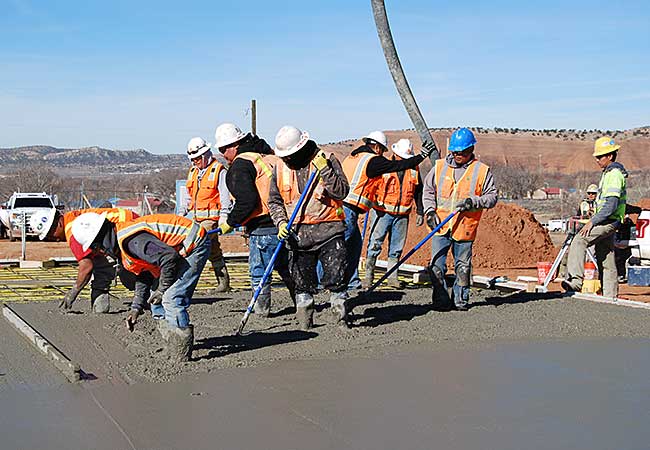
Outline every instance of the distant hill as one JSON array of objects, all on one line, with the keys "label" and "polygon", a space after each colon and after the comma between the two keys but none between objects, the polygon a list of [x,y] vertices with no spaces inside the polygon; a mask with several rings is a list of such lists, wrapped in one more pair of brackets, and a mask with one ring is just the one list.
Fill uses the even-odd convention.
[{"label": "distant hill", "polygon": [[187,158],[184,154],[161,155],[153,154],[143,149],[131,150],[112,150],[94,146],[74,149],[65,149],[48,146],[28,146],[13,148],[0,148],[0,171],[7,173],[31,163],[42,163],[65,172],[102,173],[112,173],[149,172],[157,169],[183,167],[187,166]]}]

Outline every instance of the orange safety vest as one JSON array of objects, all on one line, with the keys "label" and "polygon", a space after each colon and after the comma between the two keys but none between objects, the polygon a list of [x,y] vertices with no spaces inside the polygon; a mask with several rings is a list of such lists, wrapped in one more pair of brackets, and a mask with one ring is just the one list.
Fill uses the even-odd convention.
[{"label": "orange safety vest", "polygon": [[374,157],[378,156],[373,153],[362,152],[355,155],[350,155],[344,159],[342,166],[345,174],[350,184],[349,194],[342,202],[355,206],[364,211],[368,211],[373,206],[377,189],[382,181],[382,177],[369,178],[366,174],[367,163]]},{"label": "orange safety vest", "polygon": [[213,160],[206,168],[203,176],[199,180],[199,169],[193,166],[189,171],[186,185],[190,198],[190,203],[189,208],[193,213],[195,221],[199,222],[208,219],[219,221],[219,212],[221,208],[220,194],[218,187],[219,177],[222,170],[224,170],[224,166],[216,160]]},{"label": "orange safety vest", "polygon": [[117,238],[122,257],[122,264],[124,268],[138,275],[145,269],[157,277],[160,275],[160,268],[145,261],[134,257],[126,252],[124,245],[125,240],[136,233],[143,232],[149,233],[176,250],[183,256],[189,255],[205,239],[206,231],[190,219],[172,214],[156,214],[142,217],[129,222],[116,224]]},{"label": "orange safety vest", "polygon": [[411,210],[415,191],[418,184],[418,167],[411,169],[404,170],[404,174],[401,184],[397,172],[384,174],[382,177],[382,182],[377,190],[375,209],[386,212],[390,214],[403,215],[408,215]]},{"label": "orange safety vest", "polygon": [[82,214],[90,212],[100,214],[107,213],[106,220],[115,224],[131,221],[139,217],[137,214],[130,210],[121,208],[88,208],[90,209],[74,210],[63,215],[65,236],[69,245],[72,237],[72,223],[76,218]]},{"label": "orange safety vest", "polygon": [[[299,213],[296,217],[294,224],[314,224],[326,222],[345,221],[345,216],[341,200],[333,200],[325,191],[324,184],[322,179],[318,174],[318,182],[312,185],[312,193],[308,196],[303,204]],[[291,169],[281,160],[276,164],[276,176],[278,189],[283,199],[288,215],[292,214],[299,199],[301,194],[298,187],[297,172]],[[311,170],[316,170],[314,164],[310,163]],[[326,154],[328,160],[331,154]]]},{"label": "orange safety vest", "polygon": [[[454,211],[457,203],[471,196],[481,196],[489,167],[475,159],[466,169],[460,180],[454,181],[453,170],[442,158],[435,162],[435,177],[437,213],[442,221]],[[482,214],[482,210],[468,211],[456,214],[450,221],[445,224],[437,234],[444,235],[451,229],[453,239],[457,241],[474,241],[476,236],[478,224]]]},{"label": "orange safety vest", "polygon": [[249,217],[245,219],[241,225],[244,225],[254,218],[269,214],[268,201],[270,184],[273,172],[273,168],[280,160],[274,155],[264,155],[252,152],[246,152],[237,155],[235,159],[239,158],[247,160],[253,163],[257,173],[255,183],[260,199],[260,203]]}]

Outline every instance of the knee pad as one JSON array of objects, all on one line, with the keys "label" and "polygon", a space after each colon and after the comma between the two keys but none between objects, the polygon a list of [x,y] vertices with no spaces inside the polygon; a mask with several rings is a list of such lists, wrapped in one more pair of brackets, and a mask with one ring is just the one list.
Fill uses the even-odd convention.
[{"label": "knee pad", "polygon": [[466,287],[470,286],[471,282],[470,278],[471,272],[471,266],[464,264],[459,264],[457,267],[456,278],[457,276],[457,282],[458,286]]}]

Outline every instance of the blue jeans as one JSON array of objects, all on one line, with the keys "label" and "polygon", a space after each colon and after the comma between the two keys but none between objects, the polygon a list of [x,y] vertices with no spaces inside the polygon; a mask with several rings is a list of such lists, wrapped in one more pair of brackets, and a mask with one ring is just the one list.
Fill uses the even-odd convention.
[{"label": "blue jeans", "polygon": [[[205,238],[203,242],[196,246],[191,253],[182,259],[178,266],[176,281],[164,293],[161,305],[155,305],[164,307],[164,316],[170,326],[175,327],[184,328],[190,325],[189,315],[187,310],[190,304],[195,289],[205,265],[210,251],[210,239]],[[158,308],[152,308],[152,314],[154,317],[161,312]]]},{"label": "blue jeans", "polygon": [[368,245],[367,258],[377,258],[381,252],[383,242],[388,234],[389,241],[388,259],[399,259],[401,255],[406,242],[408,223],[408,215],[394,215],[373,210],[370,214],[371,233]]},{"label": "blue jeans", "polygon": [[358,267],[362,249],[361,233],[359,229],[358,222],[359,213],[349,208],[344,203],[345,223],[345,232],[344,237],[347,250],[347,259],[345,277],[349,289],[353,289],[361,287],[361,282],[358,273]]},{"label": "blue jeans", "polygon": [[432,241],[432,260],[431,269],[433,273],[433,278],[434,298],[438,301],[448,301],[447,286],[445,278],[446,270],[446,260],[448,251],[451,246],[454,261],[454,266],[456,275],[456,279],[453,286],[453,299],[456,306],[467,306],[469,299],[471,281],[471,267],[472,249],[473,241],[456,241],[451,238],[450,232],[442,236],[438,235],[433,236]]}]

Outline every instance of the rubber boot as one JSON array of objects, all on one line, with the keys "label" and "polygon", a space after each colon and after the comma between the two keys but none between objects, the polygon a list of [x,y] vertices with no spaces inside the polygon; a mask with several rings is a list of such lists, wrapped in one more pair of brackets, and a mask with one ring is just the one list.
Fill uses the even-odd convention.
[{"label": "rubber boot", "polygon": [[348,295],[346,290],[342,292],[336,293],[332,292],[330,295],[330,301],[331,309],[332,313],[339,324],[343,325],[348,326],[348,307],[347,303]]},{"label": "rubber boot", "polygon": [[298,320],[299,326],[301,330],[305,331],[313,328],[314,302],[313,296],[308,293],[298,293],[296,296],[296,316]]},{"label": "rubber boot", "polygon": [[373,285],[374,279],[376,261],[376,257],[367,257],[365,264],[365,277],[362,283],[362,289],[367,290]]},{"label": "rubber boot", "polygon": [[264,288],[256,300],[254,307],[254,313],[260,316],[265,318],[269,317],[271,308],[271,296],[270,289],[266,293]]},{"label": "rubber boot", "polygon": [[94,313],[103,314],[110,312],[110,298],[108,293],[104,291],[91,290],[91,308]]},{"label": "rubber boot", "polygon": [[[398,279],[398,270],[395,270],[388,278],[388,285],[393,288],[402,289],[405,287],[404,283]],[[389,258],[388,261],[387,270],[389,270],[397,264],[399,260],[396,258]]]},{"label": "rubber boot", "polygon": [[154,321],[156,326],[156,328],[160,335],[162,340],[166,343],[169,339],[169,332],[170,328],[168,322],[163,318],[159,319],[155,319]]},{"label": "rubber boot", "polygon": [[167,351],[167,355],[170,361],[176,363],[189,361],[191,358],[193,346],[194,332],[194,328],[191,324],[184,328],[172,327],[168,327]]},{"label": "rubber boot", "polygon": [[211,292],[218,293],[224,293],[230,291],[230,279],[229,274],[227,268],[225,264],[225,260],[222,258],[217,264],[213,266],[214,271],[217,283],[217,286]]}]

